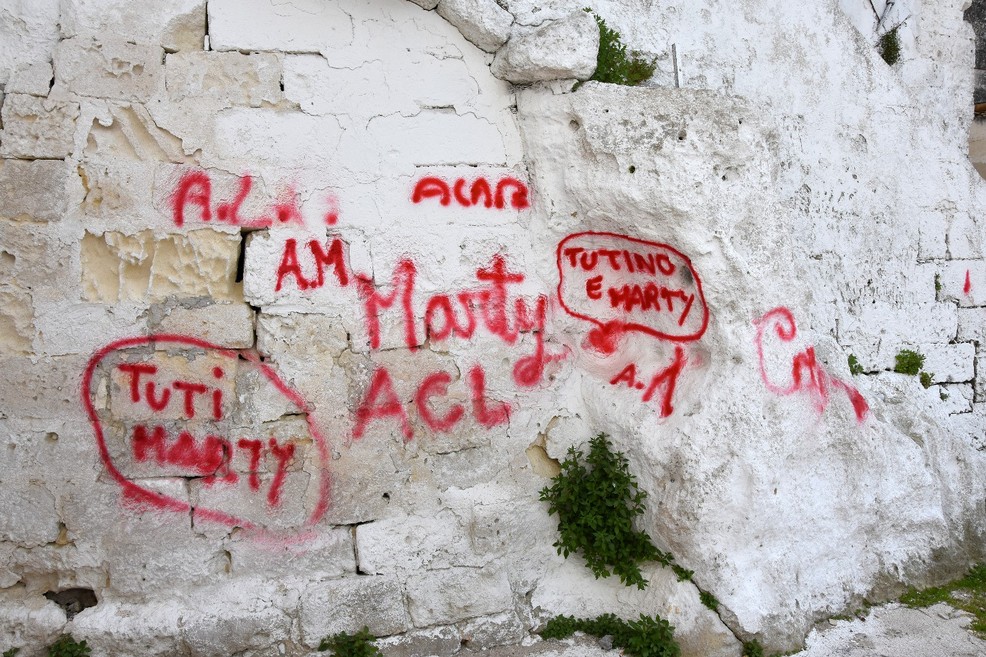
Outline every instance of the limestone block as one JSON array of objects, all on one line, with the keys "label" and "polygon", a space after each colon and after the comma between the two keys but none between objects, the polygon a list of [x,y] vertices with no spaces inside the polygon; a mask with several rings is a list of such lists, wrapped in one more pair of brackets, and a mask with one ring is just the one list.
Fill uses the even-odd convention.
[{"label": "limestone block", "polygon": [[352,304],[356,302],[356,280],[349,264],[349,246],[339,235],[314,234],[307,231],[282,229],[252,232],[247,240],[243,281],[245,298],[254,306],[288,305],[316,306],[322,313],[334,311],[351,313]]},{"label": "limestone block", "polygon": [[356,572],[353,533],[349,527],[331,528],[320,527],[310,540],[276,546],[258,542],[255,538],[236,533],[224,544],[230,555],[230,570],[235,575],[248,575],[262,571],[267,577],[284,578],[300,576],[312,581],[351,575]]},{"label": "limestone block", "polygon": [[136,653],[148,657],[165,657],[175,654],[176,644],[181,634],[187,602],[172,599],[156,600],[151,604],[135,604],[121,600],[103,599],[94,607],[74,618],[71,626],[73,635],[78,640],[86,640],[91,647],[115,655],[132,655]]},{"label": "limestone block", "polygon": [[410,631],[404,634],[381,638],[375,642],[385,657],[415,657],[419,655],[431,655],[443,657],[457,653],[462,646],[461,641],[461,636],[455,626],[438,626],[421,630]]},{"label": "limestone block", "polygon": [[259,161],[272,165],[280,165],[299,168],[323,166],[327,168],[337,166],[339,143],[344,131],[336,117],[328,116],[311,116],[297,112],[289,112],[266,108],[232,108],[219,114],[216,118],[213,150],[216,157],[234,161],[239,170],[248,170]]},{"label": "limestone block", "polygon": [[128,300],[162,301],[168,297],[209,297],[217,301],[237,301],[241,299],[241,286],[235,280],[240,238],[238,234],[223,233],[209,229],[201,229],[157,239],[152,231],[143,231],[132,236],[110,231],[97,236],[87,232],[83,238],[81,258],[83,290],[86,299],[103,303],[112,303]]},{"label": "limestone block", "polygon": [[740,643],[714,612],[701,605],[697,588],[689,582],[679,582],[671,570],[656,564],[645,566],[642,571],[649,584],[644,590],[624,586],[616,577],[595,579],[590,571],[578,557],[570,557],[549,567],[533,592],[531,603],[537,618],[544,622],[551,617],[564,614],[580,617],[594,617],[604,613],[612,613],[627,619],[636,619],[642,613],[646,615],[659,615],[669,621],[675,628],[675,637],[681,647],[683,655],[714,657],[740,657],[741,649]]},{"label": "limestone block", "polygon": [[919,240],[919,256],[920,260],[943,259],[947,257],[948,250],[946,238],[948,222],[942,212],[928,212],[922,214],[918,220]]},{"label": "limestone block", "polygon": [[963,342],[969,341],[982,343],[986,343],[986,308],[978,307],[974,308],[960,308],[958,311],[958,327],[957,340]]},{"label": "limestone block", "polygon": [[12,478],[5,478],[1,483],[6,492],[0,499],[0,540],[11,542],[24,547],[35,547],[54,542],[58,535],[58,517],[55,510],[55,498],[46,488],[38,483],[29,483]]},{"label": "limestone block", "polygon": [[167,130],[160,128],[145,107],[139,104],[106,104],[106,110],[95,117],[90,126],[84,151],[88,163],[81,165],[88,180],[86,202],[87,213],[94,214],[92,205],[104,213],[130,201],[137,201],[133,212],[148,215],[149,204],[142,202],[144,196],[149,196],[151,191],[144,180],[150,176],[150,165],[139,166],[132,160],[149,161],[185,162],[182,140]]},{"label": "limestone block", "polygon": [[[38,595],[18,599],[6,597],[0,601],[0,649],[6,651],[16,647],[21,655],[30,656],[37,647],[49,645],[55,641],[64,629],[66,620],[65,612],[53,602]],[[39,651],[32,654],[43,655]]]},{"label": "limestone block", "polygon": [[43,358],[15,356],[7,356],[5,362],[5,385],[0,387],[0,414],[18,416],[22,418],[50,418],[67,419],[84,417],[78,394],[78,375],[84,368],[87,357],[74,356]]},{"label": "limestone block", "polygon": [[941,267],[939,281],[941,288],[939,295],[943,300],[954,300],[962,307],[981,306],[986,306],[986,261],[978,260],[954,260],[944,263]]},{"label": "limestone block", "polygon": [[451,24],[459,30],[462,36],[485,52],[494,52],[508,40],[513,19],[512,15],[492,0],[440,0],[437,6],[437,12]]},{"label": "limestone block", "polygon": [[498,51],[491,65],[491,71],[499,78],[515,83],[528,83],[547,80],[576,78],[582,80],[590,78],[595,70],[599,43],[599,30],[593,15],[587,12],[576,11],[563,19],[552,22],[529,33],[521,35],[514,35],[506,45]]},{"label": "limestone block", "polygon": [[466,526],[452,513],[445,511],[432,516],[396,516],[361,525],[356,528],[356,542],[360,570],[367,573],[384,574],[404,573],[457,566],[482,566],[488,561],[481,558],[473,552]]},{"label": "limestone block", "polygon": [[0,20],[0,42],[4,46],[0,50],[0,87],[8,82],[8,77],[22,65],[50,60],[51,52],[59,38],[60,0],[37,0],[32,2],[6,3],[2,10],[3,20]]},{"label": "limestone block", "polygon": [[367,126],[368,136],[380,151],[387,154],[387,163],[393,165],[438,166],[455,164],[505,166],[507,157],[503,138],[497,126],[488,121],[470,114],[461,116],[451,113],[423,109],[419,114],[410,117],[388,116],[373,118]]},{"label": "limestone block", "polygon": [[455,622],[479,616],[496,614],[512,608],[513,598],[509,582],[505,573],[487,569],[457,568],[422,572],[407,578],[408,604],[411,618],[415,627],[425,627],[438,624]]},{"label": "limestone block", "polygon": [[205,0],[177,0],[173,2],[161,3],[154,0],[114,0],[95,2],[87,0],[72,0],[63,3],[59,22],[63,37],[116,34],[136,43],[158,45],[169,51],[202,49],[206,27]]},{"label": "limestone block", "polygon": [[371,634],[378,635],[396,634],[408,630],[410,625],[405,607],[401,587],[397,579],[390,576],[359,576],[335,580],[328,580],[309,587],[302,596],[299,612],[303,644],[315,648],[323,637],[341,632],[354,633],[367,625]]},{"label": "limestone block", "polygon": [[159,589],[174,590],[179,587],[199,586],[220,581],[228,577],[228,555],[219,543],[194,532],[188,514],[165,513],[120,507],[115,523],[101,539],[103,551],[109,570],[110,590],[122,596],[145,594],[148,590]]},{"label": "limestone block", "polygon": [[213,0],[208,3],[208,18],[210,45],[213,50],[318,52],[325,48],[345,46],[353,41],[353,20],[340,6],[313,0],[283,4],[274,4],[264,0]]},{"label": "limestone block", "polygon": [[974,399],[977,404],[986,401],[986,354],[977,356],[976,361],[976,368],[977,376],[974,382]]},{"label": "limestone block", "polygon": [[220,346],[234,348],[248,348],[253,346],[254,338],[254,314],[250,306],[243,303],[219,303],[189,308],[178,306],[171,309],[153,327],[155,332],[169,333],[193,336]]},{"label": "limestone block", "polygon": [[85,37],[75,37],[60,42],[54,53],[55,85],[52,90],[53,95],[73,94],[138,102],[146,102],[158,91],[163,81],[163,49],[157,46],[139,45],[120,40],[103,37],[98,41]]},{"label": "limestone block", "polygon": [[294,313],[284,316],[261,313],[257,319],[257,348],[260,353],[282,363],[286,357],[300,364],[311,358],[327,353],[338,357],[348,346],[347,334],[339,318],[325,315]]},{"label": "limestone block", "polygon": [[489,617],[481,617],[459,623],[457,627],[460,631],[462,644],[473,650],[486,650],[499,646],[517,644],[527,635],[527,629],[514,610]]},{"label": "limestone block", "polygon": [[922,370],[933,374],[933,382],[938,383],[957,383],[973,381],[976,352],[975,345],[970,342],[965,343],[922,345],[918,346],[918,351],[926,357]]},{"label": "limestone block", "polygon": [[67,189],[72,173],[71,166],[63,162],[51,160],[40,160],[26,161],[6,159],[0,161],[0,196],[5,200],[0,209],[0,215],[13,220],[50,222],[60,220],[66,214],[68,203],[68,193]]},{"label": "limestone block", "polygon": [[0,286],[0,354],[15,354],[28,355],[32,350],[34,335],[34,313],[30,295],[22,290],[9,286]]},{"label": "limestone block", "polygon": [[958,212],[951,215],[949,219],[947,236],[948,254],[950,258],[959,259],[981,258],[985,255],[982,250],[982,234],[978,224],[971,214],[964,212]]},{"label": "limestone block", "polygon": [[53,70],[50,62],[46,61],[21,65],[17,70],[12,73],[8,82],[4,89],[5,93],[18,93],[44,97],[48,95],[53,82]]},{"label": "limestone block", "polygon": [[168,55],[165,64],[166,86],[170,100],[177,102],[188,100],[201,102],[218,103],[223,107],[236,106],[259,107],[265,103],[276,104],[284,96],[280,88],[281,67],[279,54],[263,53],[246,55],[238,52],[186,52]]},{"label": "limestone block", "polygon": [[2,121],[3,129],[0,133],[0,156],[30,159],[37,158],[61,159],[73,152],[75,124],[80,112],[78,103],[50,100],[22,94],[7,94],[4,99],[2,110]]},{"label": "limestone block", "polygon": [[[912,344],[925,343],[946,342],[954,339],[957,329],[957,308],[952,304],[933,303],[902,306],[878,301],[863,306],[857,318],[851,318],[840,330],[840,340],[847,344],[867,344],[875,332],[886,342],[907,342]],[[919,317],[922,321],[912,321]]]},{"label": "limestone block", "polygon": [[[136,304],[119,304],[112,308],[100,304],[82,303],[68,303],[61,299],[40,301],[35,299],[35,337],[34,347],[36,353],[52,356],[75,354],[89,355],[112,340],[131,336],[143,332],[144,322],[140,316],[144,308]],[[78,291],[74,286],[66,290]],[[80,331],[80,327],[85,327],[85,331]]]},{"label": "limestone block", "polygon": [[974,385],[970,383],[948,383],[933,386],[922,392],[929,405],[948,415],[967,413],[972,412],[974,399]]},{"label": "limestone block", "polygon": [[189,649],[189,657],[215,657],[241,653],[268,652],[277,644],[291,639],[292,620],[278,605],[279,600],[273,600],[262,594],[249,602],[235,599],[228,604],[203,606],[192,613],[183,614],[181,637]]}]

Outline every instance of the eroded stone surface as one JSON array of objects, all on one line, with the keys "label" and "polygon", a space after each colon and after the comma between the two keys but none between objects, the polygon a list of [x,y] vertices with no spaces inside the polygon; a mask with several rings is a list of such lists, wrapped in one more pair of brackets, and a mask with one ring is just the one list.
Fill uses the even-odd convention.
[{"label": "eroded stone surface", "polygon": [[75,122],[79,115],[79,105],[74,102],[55,101],[22,94],[6,94],[3,100],[2,115],[3,129],[0,133],[0,156],[30,159],[38,158],[63,159],[73,151]]},{"label": "eroded stone surface", "polygon": [[591,13],[577,11],[564,18],[550,23],[529,33],[513,35],[507,45],[498,50],[490,69],[498,77],[514,83],[527,83],[558,79],[576,79],[585,80],[591,77],[596,67],[596,60],[599,47],[599,29]]}]

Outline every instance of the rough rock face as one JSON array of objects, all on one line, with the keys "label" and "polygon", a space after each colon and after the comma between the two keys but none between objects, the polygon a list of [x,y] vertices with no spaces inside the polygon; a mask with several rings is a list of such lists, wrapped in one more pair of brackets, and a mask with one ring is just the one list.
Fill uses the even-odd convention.
[{"label": "rough rock face", "polygon": [[[986,188],[965,155],[972,84],[971,36],[958,1],[934,8],[900,2],[902,60],[890,68],[874,50],[876,18],[853,3],[596,2],[592,9],[658,66],[641,89],[589,82],[599,38],[594,18],[569,2],[267,0],[162,3],[67,0],[1,9],[0,252],[0,492],[0,648],[32,657],[65,632],[110,655],[302,655],[328,634],[368,626],[391,655],[440,654],[525,644],[532,654],[555,654],[532,633],[554,615],[658,614],[672,622],[685,656],[739,656],[742,642],[756,637],[770,652],[798,648],[816,620],[958,573],[986,553],[983,223]],[[558,556],[556,524],[538,497],[567,449],[607,432],[649,495],[641,527],[695,577],[688,583],[656,564],[645,565],[646,590],[594,578],[579,556]],[[890,371],[903,348],[924,354],[923,379]],[[703,591],[721,602],[716,613],[702,605]],[[576,643],[570,654],[601,653]]]}]

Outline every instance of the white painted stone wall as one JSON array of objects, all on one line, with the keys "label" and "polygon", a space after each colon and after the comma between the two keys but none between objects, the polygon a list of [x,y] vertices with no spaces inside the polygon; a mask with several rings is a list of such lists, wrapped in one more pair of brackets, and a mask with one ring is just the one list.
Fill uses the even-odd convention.
[{"label": "white painted stone wall", "polygon": [[[330,633],[368,626],[393,655],[442,654],[534,641],[533,631],[555,614],[661,614],[674,625],[685,655],[740,655],[740,641],[756,638],[771,652],[797,648],[815,621],[961,572],[986,552],[983,220],[986,188],[966,155],[971,117],[972,36],[958,1],[899,3],[904,57],[891,68],[880,59],[868,2],[594,2],[592,8],[659,67],[641,89],[589,82],[598,36],[591,17],[571,2],[240,0],[64,0],[0,5],[0,356],[0,647],[33,656],[62,632],[87,639],[99,655],[301,655]],[[609,433],[650,496],[642,527],[696,576],[686,584],[653,563],[644,592],[592,577],[577,556],[562,560],[554,551],[555,523],[537,497],[567,450],[599,432]],[[43,595],[78,588],[93,590],[99,603],[72,617]],[[923,352],[932,386],[889,370],[905,347]],[[699,604],[700,588],[721,601],[718,615]],[[849,373],[851,353],[865,373]]]}]

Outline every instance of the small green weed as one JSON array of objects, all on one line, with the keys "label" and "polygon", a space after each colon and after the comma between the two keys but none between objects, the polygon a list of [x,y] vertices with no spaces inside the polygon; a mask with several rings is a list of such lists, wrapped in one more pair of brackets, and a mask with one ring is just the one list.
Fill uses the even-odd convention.
[{"label": "small green weed", "polygon": [[757,640],[752,640],[743,643],[743,653],[744,657],[764,657],[764,650]]},{"label": "small green weed", "polygon": [[596,578],[618,575],[623,583],[643,589],[647,583],[640,571],[640,563],[653,560],[673,569],[680,581],[690,579],[693,573],[675,564],[673,556],[656,548],[647,534],[634,528],[633,518],[644,513],[645,492],[639,489],[635,477],[628,471],[628,460],[622,453],[613,451],[607,436],[601,433],[589,441],[589,452],[587,456],[574,447],[569,449],[568,456],[561,465],[561,471],[552,481],[552,485],[540,490],[540,499],[549,503],[548,513],[558,515],[559,540],[553,543],[559,553],[566,558],[572,553],[581,553]]},{"label": "small green weed", "polygon": [[932,385],[934,374],[926,372],[921,372],[919,376],[920,382],[923,387],[927,390]]},{"label": "small green weed", "polygon": [[47,647],[47,653],[48,657],[87,657],[91,654],[91,649],[84,640],[80,642],[75,641],[70,635],[63,635],[53,644]]},{"label": "small green weed", "polygon": [[656,68],[656,60],[649,61],[641,57],[638,52],[634,51],[627,53],[626,45],[622,43],[620,33],[608,27],[602,18],[595,16],[600,32],[600,40],[596,71],[590,80],[629,86],[636,86],[647,80],[653,75]]},{"label": "small green weed", "polygon": [[14,657],[19,652],[19,648],[14,647],[7,650],[2,653],[2,657]]},{"label": "small green weed", "polygon": [[338,633],[330,637],[323,638],[318,647],[319,651],[331,650],[336,657],[378,657],[382,654],[377,647],[372,643],[375,637],[369,633],[368,627],[364,626],[360,631],[352,635],[344,632]]},{"label": "small green weed", "polygon": [[898,31],[900,26],[898,25],[885,33],[879,40],[877,46],[879,52],[881,56],[888,65],[892,66],[899,60],[901,52],[900,41]]},{"label": "small green weed", "polygon": [[848,357],[848,365],[851,375],[855,376],[859,375],[863,373],[864,369],[856,357],[851,353]]},{"label": "small green weed", "polygon": [[944,602],[954,607],[971,613],[975,618],[970,627],[973,631],[986,636],[986,564],[981,564],[972,568],[966,576],[958,580],[940,587],[934,587],[920,591],[912,588],[901,597],[901,602],[912,607],[926,607],[940,602]]},{"label": "small green weed", "polygon": [[940,274],[936,273],[934,279],[934,285],[936,293],[940,293],[943,288],[941,280]]},{"label": "small green weed", "polygon": [[918,352],[906,349],[900,351],[895,358],[894,372],[910,375],[918,375],[925,361],[925,357]]},{"label": "small green weed", "polygon": [[679,657],[680,648],[673,636],[674,627],[658,616],[650,617],[641,614],[638,620],[626,621],[612,614],[605,614],[594,619],[580,619],[563,615],[550,620],[539,634],[545,639],[564,639],[579,631],[598,637],[609,636],[613,637],[613,646],[623,648],[624,654],[634,657]]},{"label": "small green weed", "polygon": [[702,604],[714,612],[718,610],[719,602],[714,595],[706,591],[700,590],[700,600]]}]

